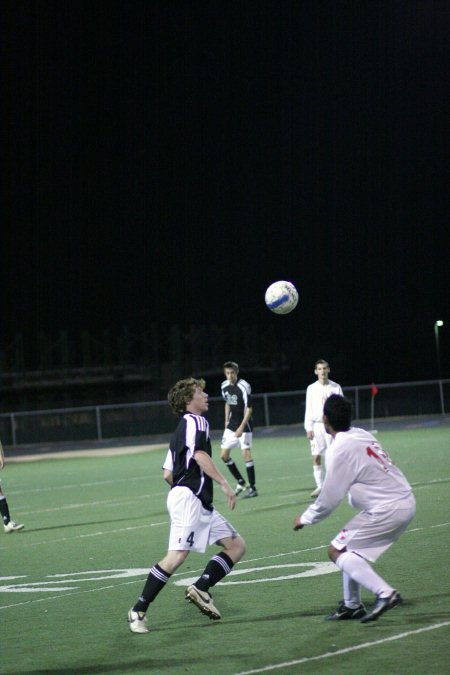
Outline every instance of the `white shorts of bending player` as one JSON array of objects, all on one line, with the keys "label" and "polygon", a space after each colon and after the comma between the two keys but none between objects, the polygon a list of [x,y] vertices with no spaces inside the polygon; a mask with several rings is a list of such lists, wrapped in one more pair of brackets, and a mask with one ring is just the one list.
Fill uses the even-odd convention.
[{"label": "white shorts of bending player", "polygon": [[226,449],[231,449],[240,447],[242,449],[247,449],[251,448],[252,444],[252,432],[247,432],[243,433],[240,437],[236,437],[235,432],[229,429],[225,429],[222,439],[221,444],[221,448]]},{"label": "white shorts of bending player", "polygon": [[215,544],[225,538],[239,536],[237,532],[225,518],[214,509],[210,511],[204,508],[201,502],[188,487],[176,487],[170,490],[167,499],[167,507],[171,521],[168,550],[186,550],[204,553],[208,545]]},{"label": "white shorts of bending player", "polygon": [[354,551],[370,562],[375,562],[400,536],[406,529],[415,514],[416,506],[414,496],[387,505],[383,511],[373,512],[362,511],[349,521],[331,543],[336,549],[341,550],[345,548],[349,551]]}]

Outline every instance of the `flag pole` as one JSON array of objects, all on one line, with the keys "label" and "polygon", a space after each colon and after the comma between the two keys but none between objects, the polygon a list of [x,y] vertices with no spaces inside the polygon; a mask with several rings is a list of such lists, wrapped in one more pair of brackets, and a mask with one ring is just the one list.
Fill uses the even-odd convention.
[{"label": "flag pole", "polygon": [[374,427],[374,405],[375,397],[378,392],[378,389],[374,383],[372,383],[371,388],[371,433],[373,434],[377,434],[377,430]]}]

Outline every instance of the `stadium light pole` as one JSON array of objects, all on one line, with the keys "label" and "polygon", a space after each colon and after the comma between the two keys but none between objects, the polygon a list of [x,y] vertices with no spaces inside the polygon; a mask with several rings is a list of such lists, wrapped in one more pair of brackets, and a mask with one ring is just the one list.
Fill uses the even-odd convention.
[{"label": "stadium light pole", "polygon": [[436,320],[434,326],[435,338],[437,359],[439,387],[440,392],[441,410],[442,415],[445,413],[444,404],[443,387],[442,383],[441,370],[440,347],[439,342],[439,328],[443,326],[444,322],[441,320]]},{"label": "stadium light pole", "polygon": [[445,323],[441,320],[437,320],[434,325],[435,339],[438,370],[438,378],[441,379],[441,362],[440,356],[439,333],[439,328],[443,326],[444,324]]}]

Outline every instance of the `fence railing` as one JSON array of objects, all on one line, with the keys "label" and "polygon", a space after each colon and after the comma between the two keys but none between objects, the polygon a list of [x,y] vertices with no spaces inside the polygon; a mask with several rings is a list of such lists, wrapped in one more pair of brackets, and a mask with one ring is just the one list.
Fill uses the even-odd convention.
[{"label": "fence railing", "polygon": [[[41,444],[45,443],[117,439],[128,437],[151,436],[167,434],[173,430],[174,418],[167,401],[148,402],[7,413],[0,414],[0,437],[5,445]],[[383,418],[412,415],[418,416],[444,414],[450,411],[450,379],[413,382],[378,384],[378,394],[372,399],[372,385],[344,387],[344,394],[353,401],[354,419]],[[306,389],[293,391],[253,394],[253,408],[255,427],[264,427],[302,423],[304,417]],[[221,397],[210,397],[208,417],[212,430],[221,430],[223,423],[223,401]]]}]

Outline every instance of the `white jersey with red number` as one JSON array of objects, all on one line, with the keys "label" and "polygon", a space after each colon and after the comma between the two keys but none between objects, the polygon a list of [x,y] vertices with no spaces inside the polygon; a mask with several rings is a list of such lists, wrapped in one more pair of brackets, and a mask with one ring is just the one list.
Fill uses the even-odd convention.
[{"label": "white jersey with red number", "polygon": [[316,523],[328,516],[340,503],[347,493],[351,505],[362,510],[370,512],[385,511],[393,504],[411,496],[412,489],[402,472],[396,467],[375,437],[363,429],[352,427],[346,432],[338,432],[334,439],[328,461],[326,477],[318,499],[301,515],[301,522],[306,525]]},{"label": "white jersey with red number", "polygon": [[342,389],[340,385],[332,380],[328,380],[328,384],[325,385],[317,381],[307,387],[306,394],[305,412],[304,425],[305,431],[312,431],[315,423],[322,423],[323,419],[323,413],[324,403],[331,394],[343,395]]}]

